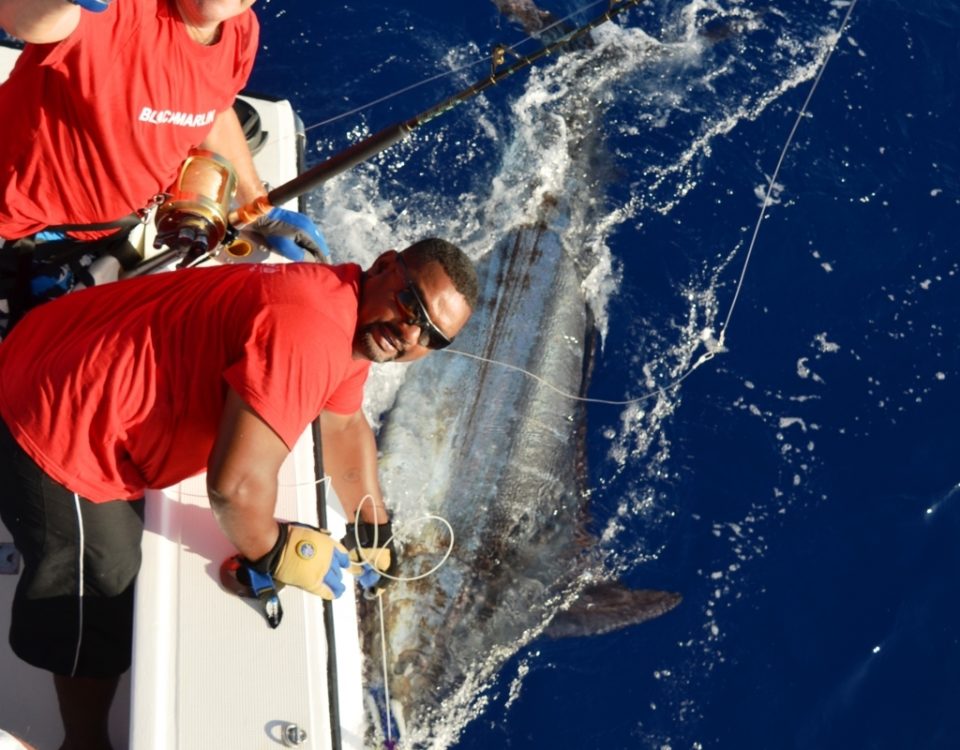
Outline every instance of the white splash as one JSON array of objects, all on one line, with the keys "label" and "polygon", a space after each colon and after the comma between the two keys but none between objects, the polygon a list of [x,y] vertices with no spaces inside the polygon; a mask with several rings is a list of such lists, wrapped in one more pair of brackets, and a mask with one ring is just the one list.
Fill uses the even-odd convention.
[{"label": "white splash", "polygon": [[[610,252],[611,237],[657,216],[667,215],[700,184],[701,164],[712,156],[714,143],[744,124],[754,122],[785,94],[813,78],[832,40],[831,31],[790,28],[786,17],[774,12],[763,15],[734,3],[724,11],[720,3],[693,0],[674,18],[665,18],[657,39],[634,27],[605,26],[595,33],[596,50],[571,56],[532,72],[506,117],[491,111],[482,99],[471,105],[472,134],[461,143],[459,158],[441,130],[416,135],[387,156],[329,182],[316,194],[313,209],[337,258],[369,265],[382,250],[401,247],[430,233],[456,241],[476,261],[486,254],[503,229],[535,219],[544,195],[593,195],[574,168],[574,133],[562,107],[575,95],[593,102],[600,115],[609,106],[611,115],[595,124],[619,134],[614,166],[621,189],[617,199],[594,193],[594,203],[570,214],[563,241],[585,263],[583,289],[602,337],[608,336],[610,306],[622,287],[622,262]],[[679,312],[668,320],[652,318],[624,324],[642,345],[622,362],[636,384],[624,397],[647,399],[624,409],[603,433],[610,445],[602,492],[621,498],[616,514],[602,531],[605,539],[615,540],[626,525],[641,521],[650,527],[639,547],[623,551],[611,565],[622,573],[659,555],[674,506],[669,494],[671,463],[670,419],[681,405],[682,388],[673,387],[703,351],[720,352],[715,335],[721,295],[726,300],[727,268],[738,251],[722,248],[715,263],[678,280],[674,292]],[[706,574],[716,594],[703,611],[702,634],[690,638],[692,659],[707,662],[722,661],[723,611],[736,601],[737,583],[745,564],[765,554],[762,526],[785,511],[791,489],[774,489],[768,501],[729,523],[731,562]],[[485,173],[467,192],[409,191],[394,180],[412,161],[437,169],[438,179],[451,162]],[[460,692],[473,698],[450,707],[446,722],[430,729],[429,748],[452,746],[464,725],[484,712],[493,698],[486,692],[491,675],[479,675]],[[373,423],[389,407],[406,368],[376,367],[366,394],[365,411]],[[699,31],[705,19],[727,13],[743,36],[726,47],[708,47]],[[776,417],[753,404],[746,408],[759,419],[775,421],[778,429],[813,429],[797,416]],[[777,53],[753,45],[750,33],[776,23]],[[513,704],[530,667],[525,661],[510,685],[505,703]],[[796,362],[797,377],[822,384],[806,356]],[[840,350],[823,332],[816,340],[821,354]],[[779,203],[790,190],[778,183],[770,203]],[[682,703],[667,709],[679,714],[692,710]],[[481,166],[482,157],[494,154],[497,163]],[[803,481],[799,472],[786,480],[796,487]],[[680,685],[685,674],[664,676]],[[741,75],[748,84],[731,85]]]}]

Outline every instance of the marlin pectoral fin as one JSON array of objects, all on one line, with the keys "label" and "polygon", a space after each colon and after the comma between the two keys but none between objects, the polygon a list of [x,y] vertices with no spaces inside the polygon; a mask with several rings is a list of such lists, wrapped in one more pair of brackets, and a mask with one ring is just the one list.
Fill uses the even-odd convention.
[{"label": "marlin pectoral fin", "polygon": [[553,638],[603,634],[652,619],[666,613],[678,605],[683,598],[679,593],[647,589],[633,590],[615,582],[596,584],[584,590],[570,607],[557,613],[545,630],[544,635]]}]

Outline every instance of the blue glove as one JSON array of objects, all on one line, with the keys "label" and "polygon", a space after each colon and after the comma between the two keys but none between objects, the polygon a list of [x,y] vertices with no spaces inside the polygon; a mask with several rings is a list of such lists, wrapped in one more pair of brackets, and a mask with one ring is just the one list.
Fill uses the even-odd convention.
[{"label": "blue glove", "polygon": [[316,225],[308,217],[301,213],[277,207],[273,207],[268,214],[251,223],[249,229],[261,235],[270,248],[292,261],[304,261],[305,250],[329,260],[330,252],[325,239]]},{"label": "blue glove", "polygon": [[103,12],[109,7],[111,0],[68,0],[72,3],[77,5],[86,10],[97,13]]},{"label": "blue glove", "polygon": [[356,579],[363,589],[371,589],[380,581],[381,576],[370,563],[363,563],[361,568],[362,572]]},{"label": "blue glove", "polygon": [[350,572],[356,576],[358,581],[363,588],[377,593],[385,588],[397,576],[398,564],[398,555],[393,539],[392,526],[390,522],[378,525],[366,522],[359,522],[355,524],[347,524],[345,536],[341,539],[341,543],[350,553]]}]

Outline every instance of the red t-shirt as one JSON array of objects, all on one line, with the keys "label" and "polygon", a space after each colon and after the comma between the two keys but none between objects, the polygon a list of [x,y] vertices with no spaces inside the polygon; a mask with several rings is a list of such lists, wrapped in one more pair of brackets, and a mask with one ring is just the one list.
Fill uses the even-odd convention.
[{"label": "red t-shirt", "polygon": [[216,114],[229,108],[248,78],[257,49],[259,28],[255,15],[249,10],[223,23],[221,39],[208,47],[191,40],[171,0],[120,0],[101,13],[82,13],[78,28],[65,40],[57,44],[27,45],[0,91],[0,238],[17,239],[51,225],[108,222],[130,214],[172,184],[189,149],[200,144],[208,134]]},{"label": "red t-shirt", "polygon": [[251,264],[186,270],[131,279],[76,292],[32,310],[0,345],[0,415],[24,450],[57,482],[93,501],[138,498],[147,487],[163,488],[204,470],[218,429],[229,384],[290,448],[308,425],[324,409],[347,415],[359,410],[370,361],[352,359],[352,343],[357,320],[360,269],[357,265],[285,264]]}]

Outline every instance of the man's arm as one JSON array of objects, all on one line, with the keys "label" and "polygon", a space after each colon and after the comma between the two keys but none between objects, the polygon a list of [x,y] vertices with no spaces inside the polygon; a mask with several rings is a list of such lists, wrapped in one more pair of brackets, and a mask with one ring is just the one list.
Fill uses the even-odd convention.
[{"label": "man's arm", "polygon": [[349,416],[326,411],[321,414],[322,451],[325,473],[331,477],[334,490],[340,500],[348,521],[353,522],[359,505],[364,496],[371,495],[361,509],[361,520],[371,523],[384,524],[390,519],[385,506],[378,478],[377,463],[377,448],[373,432],[360,409]]},{"label": "man's arm", "polygon": [[[307,216],[296,211],[275,207],[247,227],[260,235],[269,247],[290,260],[299,261],[305,260],[307,251],[317,256],[329,257],[330,252],[325,239],[319,229]],[[226,158],[233,166],[237,176],[237,198],[240,204],[246,205],[267,192],[255,169],[252,156],[236,112],[232,107],[217,115],[212,129],[201,146]]]},{"label": "man's arm", "polygon": [[213,126],[201,146],[222,156],[232,164],[237,176],[237,197],[240,204],[245,204],[266,193],[254,165],[252,156],[236,112],[231,107],[216,115]]},{"label": "man's arm", "polygon": [[0,26],[11,35],[30,43],[49,43],[61,41],[71,34],[79,22],[81,8],[65,0],[0,0]]},{"label": "man's arm", "polygon": [[250,560],[257,560],[272,550],[278,539],[278,524],[274,519],[279,469],[289,452],[284,442],[239,396],[232,388],[228,388],[225,407],[218,434],[208,463],[207,486],[212,509],[222,529],[241,555]]}]

